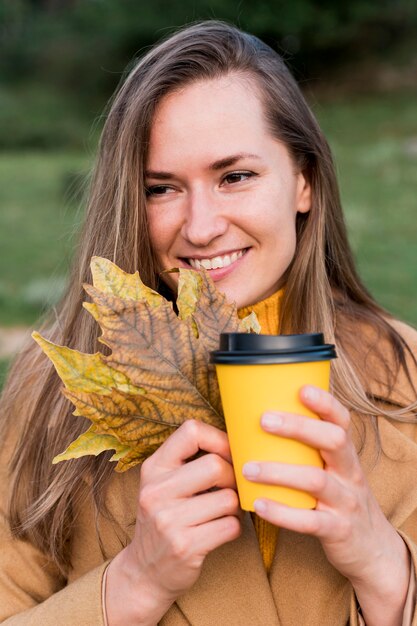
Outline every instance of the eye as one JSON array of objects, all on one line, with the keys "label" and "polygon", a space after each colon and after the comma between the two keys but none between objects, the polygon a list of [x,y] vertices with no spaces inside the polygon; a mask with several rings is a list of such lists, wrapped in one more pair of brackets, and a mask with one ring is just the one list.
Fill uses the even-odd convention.
[{"label": "eye", "polygon": [[162,196],[173,192],[174,190],[170,187],[166,185],[154,185],[152,186],[146,186],[145,191],[145,193],[147,197],[158,196]]},{"label": "eye", "polygon": [[236,172],[232,172],[225,175],[222,181],[224,183],[227,185],[238,183],[242,182],[257,175],[253,172],[249,171],[238,171]]}]

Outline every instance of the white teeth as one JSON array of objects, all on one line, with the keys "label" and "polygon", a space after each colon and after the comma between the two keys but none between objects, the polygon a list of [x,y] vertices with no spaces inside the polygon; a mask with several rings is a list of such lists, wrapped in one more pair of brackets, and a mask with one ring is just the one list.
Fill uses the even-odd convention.
[{"label": "white teeth", "polygon": [[240,250],[239,252],[235,252],[230,255],[218,256],[211,259],[199,259],[187,258],[188,262],[193,268],[198,270],[203,268],[207,270],[220,268],[229,266],[243,256],[245,250]]},{"label": "white teeth", "polygon": [[222,258],[218,256],[212,259],[212,263],[211,264],[213,269],[215,269],[223,266]]}]

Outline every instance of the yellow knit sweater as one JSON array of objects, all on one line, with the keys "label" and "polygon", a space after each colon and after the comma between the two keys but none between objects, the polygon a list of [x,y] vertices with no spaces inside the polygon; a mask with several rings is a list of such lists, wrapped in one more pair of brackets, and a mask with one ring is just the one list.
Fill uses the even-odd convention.
[{"label": "yellow knit sweater", "polygon": [[[238,313],[240,318],[242,318],[254,311],[258,318],[261,328],[262,334],[277,334],[279,330],[279,308],[283,293],[282,289],[271,296],[253,305],[239,309]],[[276,548],[278,532],[278,527],[273,525],[252,513],[252,517],[255,529],[258,539],[261,553],[267,573],[269,574]]]}]

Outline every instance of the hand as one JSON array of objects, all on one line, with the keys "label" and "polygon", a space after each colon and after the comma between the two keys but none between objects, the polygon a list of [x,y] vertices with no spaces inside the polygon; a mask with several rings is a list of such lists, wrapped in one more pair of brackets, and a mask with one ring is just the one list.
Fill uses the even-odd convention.
[{"label": "hand", "polygon": [[264,430],[280,436],[292,438],[312,446],[320,451],[324,461],[324,468],[267,462],[246,464],[243,470],[245,477],[256,482],[281,485],[307,491],[317,498],[316,510],[298,509],[282,505],[267,499],[260,499],[255,502],[255,510],[263,518],[277,525],[291,530],[316,536],[320,541],[330,563],[353,583],[356,588],[378,590],[379,594],[389,598],[395,576],[400,583],[400,594],[396,594],[397,601],[406,590],[409,576],[407,551],[404,542],[385,517],[371,491],[362,470],[350,433],[350,415],[346,408],[329,393],[314,387],[304,387],[299,394],[302,403],[322,419],[316,420],[298,415],[270,412],[262,416],[261,423]]},{"label": "hand", "polygon": [[[196,582],[207,554],[224,543],[236,539],[240,533],[240,510],[227,435],[215,427],[190,419],[174,432],[154,454],[142,464],[135,532],[132,542],[115,560],[114,570],[118,568],[120,572],[128,572],[128,577],[132,582],[132,589],[143,589],[142,602],[150,598],[161,611],[159,616],[155,614],[155,607],[149,607],[149,615],[154,615],[154,621],[144,619],[137,623],[152,623],[165,613],[170,604]],[[111,562],[108,583],[120,593],[120,586],[116,584]],[[209,453],[187,462],[192,457],[201,450]],[[111,601],[107,603],[108,613],[112,613]],[[119,623],[116,618],[108,623]]]}]

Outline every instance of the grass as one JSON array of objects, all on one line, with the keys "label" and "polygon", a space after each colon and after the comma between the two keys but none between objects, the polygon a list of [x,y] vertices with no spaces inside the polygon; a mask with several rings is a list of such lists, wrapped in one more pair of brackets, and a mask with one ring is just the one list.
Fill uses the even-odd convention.
[{"label": "grass", "polygon": [[415,114],[415,93],[408,93],[362,99],[346,103],[335,103],[322,106],[316,112],[328,137],[337,162],[343,202],[351,241],[362,278],[376,299],[391,312],[417,326],[417,118]]},{"label": "grass", "polygon": [[38,317],[42,310],[55,302],[63,290],[70,260],[74,234],[82,219],[76,203],[70,194],[78,175],[86,170],[88,160],[84,154],[60,152],[7,152],[0,155],[0,269],[0,325],[10,325],[31,324]]},{"label": "grass", "polygon": [[[409,93],[338,102],[314,104],[314,109],[327,135],[336,158],[350,237],[362,277],[374,296],[391,312],[417,326],[417,181],[417,117],[415,113],[415,93]],[[61,150],[52,151],[4,152],[0,158],[0,325],[33,324],[42,310],[54,302],[64,287],[73,245],[73,235],[83,218],[75,201],[70,198],[70,185],[88,170],[88,158],[85,153]]]}]

